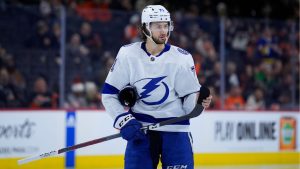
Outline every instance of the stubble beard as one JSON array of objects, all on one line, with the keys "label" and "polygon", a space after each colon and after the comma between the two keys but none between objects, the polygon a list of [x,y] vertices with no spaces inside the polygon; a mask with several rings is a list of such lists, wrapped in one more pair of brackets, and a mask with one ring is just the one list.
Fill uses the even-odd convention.
[{"label": "stubble beard", "polygon": [[165,44],[165,39],[163,40],[158,39],[160,38],[156,38],[152,37],[153,41],[157,44]]}]

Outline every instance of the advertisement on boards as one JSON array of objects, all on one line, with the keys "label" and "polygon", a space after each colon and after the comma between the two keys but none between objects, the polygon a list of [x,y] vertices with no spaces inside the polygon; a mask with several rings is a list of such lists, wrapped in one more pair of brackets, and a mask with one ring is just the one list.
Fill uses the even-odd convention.
[{"label": "advertisement on boards", "polygon": [[294,151],[299,151],[299,140],[297,134],[299,127],[297,120],[299,121],[299,114],[293,113],[253,112],[227,112],[219,111],[221,112],[208,113],[204,114],[197,119],[192,119],[191,128],[194,139],[194,148],[196,152],[262,152]]},{"label": "advertisement on boards", "polygon": [[0,116],[0,158],[23,157],[30,156],[41,153],[50,151],[65,146],[65,111],[24,111],[20,112],[16,111],[1,111]]},{"label": "advertisement on boards", "polygon": [[[193,138],[193,148],[195,153],[208,153],[263,152],[300,151],[299,126],[300,117],[299,113],[283,112],[253,112],[207,111],[198,117],[191,120],[191,125],[190,127]],[[0,158],[23,157],[39,154],[62,148],[68,145],[73,145],[118,133],[119,131],[112,127],[113,119],[104,111],[79,110],[71,113],[66,111],[9,111],[0,113]],[[67,154],[71,166],[74,162],[74,156],[80,155],[111,155],[124,154],[126,146],[126,141],[121,138],[118,138],[113,140],[76,150],[76,152]]]}]

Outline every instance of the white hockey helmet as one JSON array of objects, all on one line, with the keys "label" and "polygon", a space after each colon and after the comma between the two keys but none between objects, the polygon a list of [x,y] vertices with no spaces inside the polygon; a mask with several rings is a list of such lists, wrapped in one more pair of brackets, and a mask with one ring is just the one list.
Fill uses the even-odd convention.
[{"label": "white hockey helmet", "polygon": [[167,21],[167,22],[171,21],[170,14],[166,8],[160,5],[149,5],[145,7],[142,12],[142,20],[141,18],[142,23],[159,22],[163,21]]},{"label": "white hockey helmet", "polygon": [[170,31],[173,31],[173,23],[171,20],[170,14],[166,8],[161,5],[148,5],[143,9],[141,19],[142,24],[146,23],[146,27],[150,33],[150,37],[151,36],[150,25],[151,22],[168,22],[169,24],[169,34],[170,36]]}]

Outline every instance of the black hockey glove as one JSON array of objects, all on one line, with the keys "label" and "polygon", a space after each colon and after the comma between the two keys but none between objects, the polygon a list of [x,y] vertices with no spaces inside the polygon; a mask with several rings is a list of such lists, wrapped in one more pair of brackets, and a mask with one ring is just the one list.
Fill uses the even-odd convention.
[{"label": "black hockey glove", "polygon": [[128,85],[126,86],[122,89],[120,91],[118,95],[118,98],[120,102],[123,106],[132,107],[134,106],[138,98],[138,95],[135,87],[133,86]]}]

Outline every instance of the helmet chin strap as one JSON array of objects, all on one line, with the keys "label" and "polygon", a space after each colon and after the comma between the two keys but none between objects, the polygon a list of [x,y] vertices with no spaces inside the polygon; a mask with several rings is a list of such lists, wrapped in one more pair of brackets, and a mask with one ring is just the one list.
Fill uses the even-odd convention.
[{"label": "helmet chin strap", "polygon": [[151,40],[154,45],[155,48],[159,47],[158,46],[158,45],[153,39],[151,32],[150,31],[150,36],[148,35],[143,31],[144,35],[149,39]]}]

